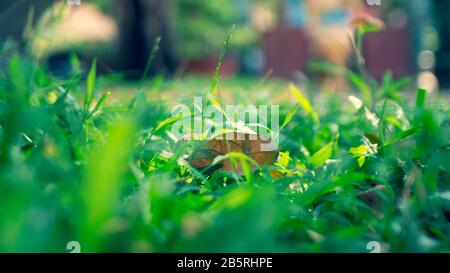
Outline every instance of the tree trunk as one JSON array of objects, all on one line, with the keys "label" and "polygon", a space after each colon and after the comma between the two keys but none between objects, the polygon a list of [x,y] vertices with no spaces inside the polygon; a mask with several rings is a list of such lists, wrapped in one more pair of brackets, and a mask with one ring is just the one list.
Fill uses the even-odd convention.
[{"label": "tree trunk", "polygon": [[[135,71],[137,77],[141,74],[144,68],[153,46],[155,40],[158,36],[162,37],[160,48],[154,63],[151,68],[151,73],[165,73],[169,74],[174,73],[178,65],[178,60],[174,46],[175,42],[174,34],[172,25],[173,0],[116,0],[112,3],[113,7],[113,13],[119,27],[119,35],[117,43],[117,51],[115,55],[111,57],[112,67],[121,70],[128,70]],[[33,9],[33,16],[35,23],[39,17],[55,0],[0,0],[0,43],[8,38],[12,38],[17,41],[21,41],[24,29],[28,20],[30,9]]]},{"label": "tree trunk", "polygon": [[148,58],[151,52],[154,42],[158,36],[162,37],[159,51],[151,68],[151,73],[173,73],[179,65],[174,46],[175,41],[173,29],[171,24],[172,20],[172,14],[173,9],[171,0],[117,0],[115,3],[115,14],[117,18],[119,27],[118,56],[117,63],[119,67],[131,70],[142,71],[145,67]]}]

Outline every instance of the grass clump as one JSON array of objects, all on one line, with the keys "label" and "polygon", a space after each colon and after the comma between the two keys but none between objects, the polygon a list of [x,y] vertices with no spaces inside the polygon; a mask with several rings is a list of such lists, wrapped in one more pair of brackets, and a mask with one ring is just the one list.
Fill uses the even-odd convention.
[{"label": "grass clump", "polygon": [[[103,92],[96,83],[95,61],[88,75],[86,88],[79,84],[81,77],[76,70],[67,80],[55,79],[26,57],[15,55],[5,59],[0,76],[0,252],[65,252],[67,242],[79,241],[83,252],[209,252],[368,252],[368,242],[379,241],[384,252],[450,252],[450,180],[449,165],[450,114],[447,105],[437,107],[427,101],[427,92],[418,89],[416,103],[408,103],[401,93],[402,81],[396,81],[388,74],[374,93],[363,79],[352,73],[346,73],[365,91],[362,101],[354,94],[347,99],[336,96],[316,103],[293,84],[290,89],[297,100],[296,106],[281,105],[283,128],[280,137],[280,153],[276,163],[242,175],[231,171],[200,172],[185,162],[192,150],[188,143],[171,138],[167,119],[169,112],[166,107],[137,95],[129,102],[108,102],[109,92]],[[215,94],[218,89],[217,74],[210,91]],[[138,95],[144,91],[139,83]]]}]

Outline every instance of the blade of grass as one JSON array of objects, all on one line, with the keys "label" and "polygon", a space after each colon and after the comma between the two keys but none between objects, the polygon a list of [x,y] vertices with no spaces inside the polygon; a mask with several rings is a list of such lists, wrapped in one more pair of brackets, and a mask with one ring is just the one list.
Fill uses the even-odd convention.
[{"label": "blade of grass", "polygon": [[94,59],[89,72],[88,75],[86,85],[86,92],[84,110],[85,116],[88,113],[90,105],[92,101],[93,95],[94,92],[96,79],[97,63],[96,59]]},{"label": "blade of grass", "polygon": [[416,106],[418,108],[423,108],[425,104],[426,96],[426,92],[428,92],[424,89],[420,88],[417,93]]},{"label": "blade of grass", "polygon": [[132,154],[133,135],[134,129],[134,121],[127,119],[119,119],[108,129],[109,136],[104,146],[99,147],[89,155],[86,167],[86,179],[83,184],[82,189],[82,198],[84,206],[82,221],[80,223],[81,237],[87,251],[98,251],[102,249],[102,244],[106,236],[104,229],[107,222],[115,216],[116,210],[119,203],[121,183],[121,179],[127,170],[127,164]]},{"label": "blade of grass", "polygon": [[319,117],[317,113],[313,108],[309,99],[303,95],[301,91],[294,84],[290,84],[290,90],[297,100],[299,104],[308,115],[310,115],[313,120],[315,124],[319,123]]},{"label": "blade of grass", "polygon": [[329,143],[323,147],[315,153],[313,155],[310,160],[310,163],[313,168],[317,168],[325,163],[331,156],[333,152],[334,142],[334,141]]},{"label": "blade of grass", "polygon": [[285,127],[288,125],[288,124],[293,118],[297,112],[298,110],[298,104],[296,104],[289,112],[286,117],[282,125],[279,130],[280,131]]},{"label": "blade of grass", "polygon": [[218,89],[218,84],[219,80],[218,79],[220,70],[226,51],[228,47],[229,41],[235,28],[234,24],[231,29],[228,33],[224,42],[223,47],[221,53],[218,58],[213,77],[213,83],[212,81],[210,92],[214,95],[217,93]]},{"label": "blade of grass", "polygon": [[385,120],[386,120],[385,114],[387,105],[387,99],[385,99],[382,110],[380,114],[380,115],[379,134],[381,143],[381,147],[385,146],[384,145],[385,139],[385,130],[386,124]]},{"label": "blade of grass", "polygon": [[161,37],[157,37],[152,48],[152,50],[148,59],[143,73],[139,84],[136,92],[128,107],[128,110],[131,111],[134,107],[138,97],[141,94],[144,83],[148,76],[151,66],[152,65],[157,53],[160,49],[160,45]]},{"label": "blade of grass", "polygon": [[102,107],[104,103],[109,97],[111,93],[112,92],[106,92],[106,93],[102,95],[102,96],[95,106],[94,108],[89,114],[87,118],[88,120],[94,114]]}]

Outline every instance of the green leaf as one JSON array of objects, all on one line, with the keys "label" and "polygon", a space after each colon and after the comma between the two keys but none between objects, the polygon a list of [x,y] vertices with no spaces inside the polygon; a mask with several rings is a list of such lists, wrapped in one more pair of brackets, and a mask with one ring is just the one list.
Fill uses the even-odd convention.
[{"label": "green leaf", "polygon": [[366,156],[360,156],[357,160],[358,166],[361,167],[363,166],[366,160]]},{"label": "green leaf", "polygon": [[102,95],[102,96],[95,106],[93,110],[92,110],[87,118],[88,119],[98,111],[102,107],[105,102],[109,97],[111,93],[112,92],[106,92],[106,93]]},{"label": "green leaf", "polygon": [[414,128],[409,129],[398,134],[393,138],[385,142],[384,147],[386,147],[393,144],[398,142],[412,135],[418,131],[418,128],[416,127],[412,127]]},{"label": "green leaf", "polygon": [[319,118],[316,112],[314,111],[312,106],[310,102],[294,84],[290,84],[290,89],[292,93],[296,98],[299,104],[307,114],[311,115],[312,118],[315,123],[317,123],[319,122]]},{"label": "green leaf", "polygon": [[374,156],[378,151],[378,144],[372,144],[369,139],[363,137],[363,142],[365,143],[357,147],[354,147],[350,148],[349,152],[353,155],[353,158],[357,158],[357,162],[359,167],[363,166],[368,156]]},{"label": "green leaf", "polygon": [[75,53],[71,53],[69,59],[71,66],[72,72],[77,73],[78,73],[82,70],[81,69],[80,61],[78,57]]},{"label": "green leaf", "polygon": [[249,163],[257,168],[260,168],[259,164],[253,159],[245,154],[240,152],[231,152],[227,154],[222,156],[218,156],[214,159],[212,164],[210,165],[215,165],[220,162],[224,160],[228,159],[232,162],[235,162],[235,160],[239,160],[240,163],[242,168],[242,171],[247,181],[251,182],[253,179],[251,172],[251,169]]},{"label": "green leaf", "polygon": [[278,165],[283,166],[281,167],[286,167],[288,166],[291,159],[289,151],[285,152],[280,152],[279,155],[278,162],[277,160]]},{"label": "green leaf", "polygon": [[387,101],[389,100],[385,99],[382,110],[380,114],[380,123],[379,130],[380,142],[381,146],[384,146],[385,138],[386,122],[385,113],[386,113]]},{"label": "green leaf", "polygon": [[280,126],[280,131],[291,121],[297,112],[298,110],[298,104],[296,105],[290,110],[283,123],[281,127]]},{"label": "green leaf", "polygon": [[385,118],[386,122],[387,122],[393,125],[399,129],[403,128],[402,127],[402,124],[397,118],[393,117],[387,117]]},{"label": "green leaf", "polygon": [[104,230],[106,224],[118,214],[116,214],[119,204],[121,183],[121,179],[126,172],[129,160],[132,153],[133,141],[134,123],[130,120],[122,119],[117,121],[109,128],[108,137],[105,145],[97,148],[88,158],[86,168],[86,178],[82,185],[83,215],[84,217],[81,223],[81,232],[82,243],[87,251],[95,252],[101,250],[103,241],[106,236]]},{"label": "green leaf", "polygon": [[210,98],[209,101],[209,103],[221,113],[224,115],[227,120],[229,120],[229,117],[228,117],[226,112],[224,108],[223,108],[221,104],[218,100],[214,98]]},{"label": "green leaf", "polygon": [[85,103],[85,113],[87,113],[91,104],[94,92],[96,79],[97,62],[95,58],[91,66],[90,70],[88,74],[87,81]]},{"label": "green leaf", "polygon": [[316,183],[311,184],[308,188],[303,194],[299,196],[298,202],[304,206],[308,206],[312,205],[321,197],[326,194],[330,193],[334,191],[336,187],[343,187],[357,183],[371,177],[367,175],[362,173],[353,172],[348,174],[347,174],[332,180],[321,181]]},{"label": "green leaf", "polygon": [[157,132],[163,128],[174,123],[179,120],[186,117],[181,113],[175,116],[172,116],[166,119],[159,123],[157,127],[155,128],[154,132]]},{"label": "green leaf", "polygon": [[362,35],[368,33],[372,32],[376,32],[382,30],[383,28],[384,27],[372,24],[362,24],[358,26],[358,30]]},{"label": "green leaf", "polygon": [[420,88],[417,93],[416,106],[418,108],[423,108],[425,104],[426,97],[427,91],[424,89]]},{"label": "green leaf", "polygon": [[368,151],[368,149],[366,145],[363,144],[357,147],[354,147],[350,148],[349,152],[355,156],[353,157],[358,157],[367,153]]},{"label": "green leaf", "polygon": [[319,167],[325,163],[331,156],[333,151],[334,143],[335,142],[330,142],[330,143],[320,149],[320,150],[313,154],[313,155],[310,160],[310,164],[311,164],[313,168],[315,168]]},{"label": "green leaf", "polygon": [[350,71],[346,72],[348,80],[355,86],[355,87],[360,93],[365,104],[367,105],[371,105],[373,99],[372,96],[369,85],[366,82],[362,77]]},{"label": "green leaf", "polygon": [[291,84],[290,87],[291,91],[294,95],[299,103],[307,114],[311,113],[313,110],[310,102],[301,92],[295,85]]}]

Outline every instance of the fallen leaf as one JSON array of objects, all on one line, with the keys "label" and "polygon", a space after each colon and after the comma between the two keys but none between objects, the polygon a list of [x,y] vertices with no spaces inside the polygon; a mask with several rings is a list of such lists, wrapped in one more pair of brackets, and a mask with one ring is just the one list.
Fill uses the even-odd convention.
[{"label": "fallen leaf", "polygon": [[[244,154],[256,162],[260,166],[266,166],[274,164],[276,162],[278,155],[278,151],[262,151],[261,148],[262,144],[267,144],[272,141],[269,139],[263,139],[258,135],[254,135],[238,133],[228,133],[222,137],[223,139],[218,138],[204,142],[190,157],[187,161],[195,168],[201,170],[210,167],[212,171],[220,170],[227,171],[233,171],[242,174],[242,167],[240,163],[236,168],[232,163],[231,160],[227,159],[221,161],[214,167],[212,166],[215,158],[219,156],[224,156],[231,153],[240,153]],[[249,165],[252,171],[258,169],[258,166],[250,163]]]}]

